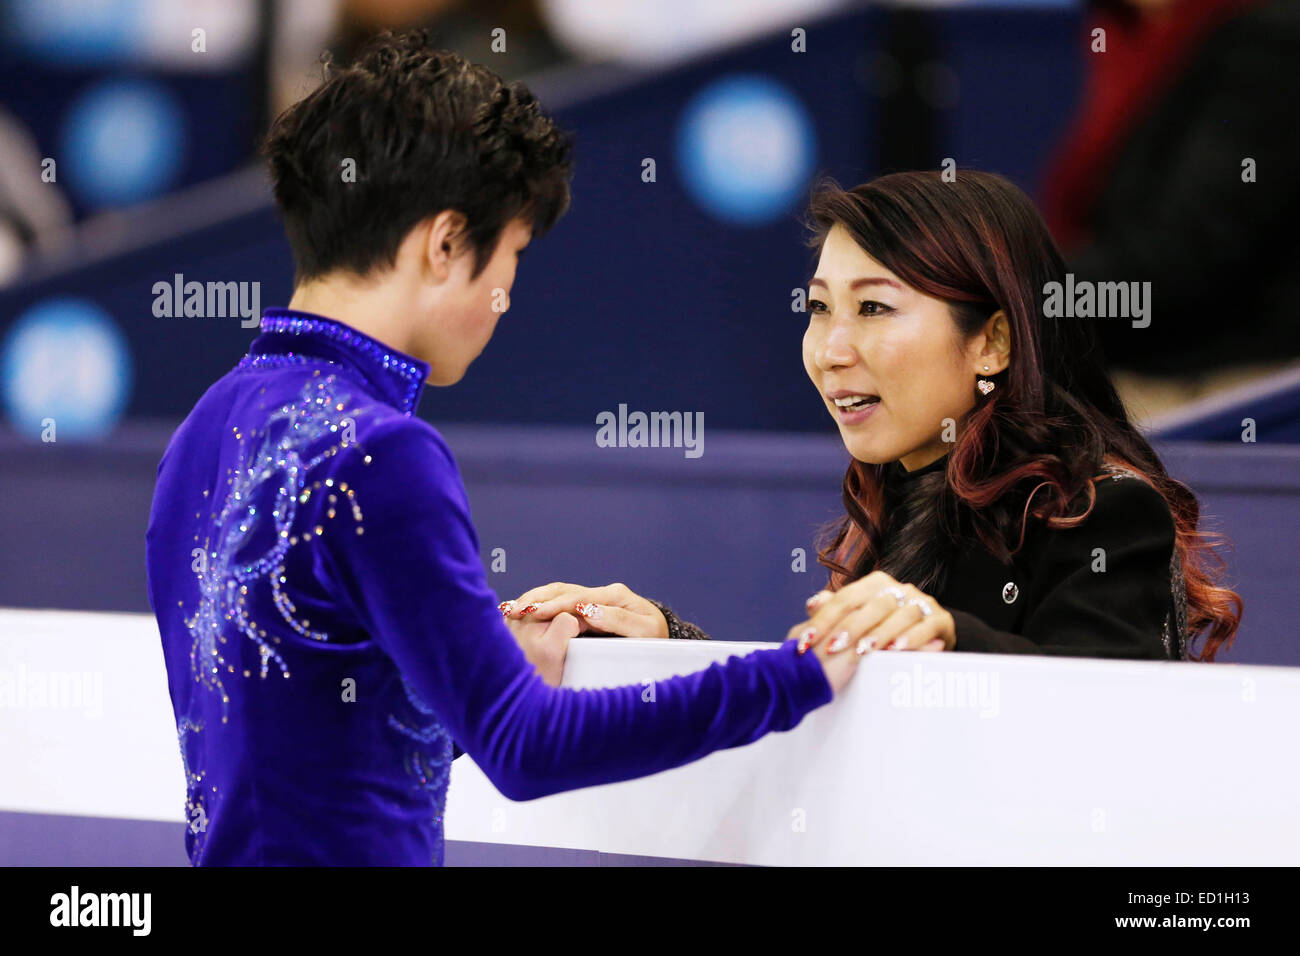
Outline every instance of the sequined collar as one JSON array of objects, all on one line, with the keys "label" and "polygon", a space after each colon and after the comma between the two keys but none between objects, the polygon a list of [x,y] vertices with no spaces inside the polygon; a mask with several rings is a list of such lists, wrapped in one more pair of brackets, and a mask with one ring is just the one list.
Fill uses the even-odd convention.
[{"label": "sequined collar", "polygon": [[252,342],[248,354],[240,361],[240,367],[256,367],[318,358],[355,369],[376,388],[384,400],[408,415],[415,413],[430,368],[427,363],[397,350],[341,322],[324,316],[289,309],[269,308],[264,311],[260,326],[262,333]]}]

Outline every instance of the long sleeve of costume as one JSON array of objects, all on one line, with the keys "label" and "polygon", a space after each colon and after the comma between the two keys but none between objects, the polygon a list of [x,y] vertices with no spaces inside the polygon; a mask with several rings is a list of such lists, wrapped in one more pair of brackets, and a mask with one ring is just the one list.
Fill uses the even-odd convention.
[{"label": "long sleeve of costume", "polygon": [[[710,636],[696,625],[679,617],[669,608],[660,602],[650,599],[650,603],[654,605],[664,615],[669,631],[669,639],[690,640],[711,640]],[[453,742],[453,759],[459,758],[465,753],[458,743]]]},{"label": "long sleeve of costume", "polygon": [[596,690],[556,689],[546,684],[529,664],[497,611],[497,598],[487,584],[463,486],[452,456],[433,428],[416,418],[386,421],[327,465],[333,485],[353,488],[366,507],[363,534],[324,534],[318,571],[330,591],[395,662],[403,677],[505,796],[525,800],[560,791],[633,778],[679,766],[717,750],[744,745],[774,730],[787,730],[833,696],[817,659],[796,654],[793,642],[715,664],[697,673],[651,684]]},{"label": "long sleeve of costume", "polygon": [[1174,522],[1163,497],[1143,481],[1129,478],[1098,481],[1096,502],[1086,521],[1070,529],[1038,529],[1043,538],[1032,588],[1039,597],[1027,616],[1021,635],[994,629],[972,613],[948,608],[956,624],[956,651],[1041,654],[1106,658],[1168,659],[1160,637],[1170,595],[1170,564],[1175,535]]}]

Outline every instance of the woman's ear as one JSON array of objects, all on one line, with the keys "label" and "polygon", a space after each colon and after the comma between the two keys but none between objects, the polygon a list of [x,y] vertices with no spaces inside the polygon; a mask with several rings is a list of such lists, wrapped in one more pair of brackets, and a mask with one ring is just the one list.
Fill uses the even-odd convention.
[{"label": "woman's ear", "polygon": [[1010,360],[1010,325],[1005,313],[1000,309],[991,315],[984,325],[981,334],[982,344],[977,355],[976,374],[997,374],[1008,367]]}]

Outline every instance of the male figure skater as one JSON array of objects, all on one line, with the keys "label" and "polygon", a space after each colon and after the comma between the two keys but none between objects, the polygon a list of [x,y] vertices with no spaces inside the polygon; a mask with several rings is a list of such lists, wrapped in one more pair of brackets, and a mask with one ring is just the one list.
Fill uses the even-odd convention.
[{"label": "male figure skater", "polygon": [[[147,539],[150,598],[158,618],[187,786],[187,848],[193,864],[442,864],[442,815],[455,738],[507,798],[518,799],[651,774],[795,725],[853,675],[857,655],[797,654],[795,640],[656,685],[577,691],[551,687],[525,658],[488,587],[460,475],[440,434],[414,414],[424,384],[453,385],[483,349],[506,307],[520,251],[561,216],[569,202],[570,146],[527,91],[430,44],[420,33],[382,38],[275,121],[265,147],[298,274],[288,309],[268,309],[248,355],[208,390],[173,436],[160,466]],[[522,625],[520,639],[563,647],[579,626],[567,613],[548,625]]]}]

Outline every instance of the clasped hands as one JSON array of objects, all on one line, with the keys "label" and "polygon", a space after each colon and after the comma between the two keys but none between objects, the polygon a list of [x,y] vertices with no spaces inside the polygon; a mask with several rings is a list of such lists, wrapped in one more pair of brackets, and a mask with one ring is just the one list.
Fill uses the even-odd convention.
[{"label": "clasped hands", "polygon": [[[913,585],[900,583],[885,572],[875,571],[835,591],[822,590],[806,601],[807,619],[791,628],[786,639],[797,639],[800,654],[816,646],[832,655],[852,647],[859,656],[875,650],[914,650],[932,652],[952,649],[955,644],[954,618],[936,601]],[[559,686],[569,639],[584,633],[660,639],[668,638],[667,620],[655,605],[620,583],[594,588],[558,582],[533,589],[499,606],[505,620],[528,659],[548,683]]]},{"label": "clasped hands", "polygon": [[835,591],[824,590],[808,598],[807,606],[810,619],[790,629],[786,639],[798,639],[800,653],[827,640],[829,653],[837,653],[852,646],[859,656],[875,650],[913,650],[933,652],[953,649],[955,642],[955,623],[952,615],[931,597],[912,585],[901,583],[885,572],[876,571]]}]

